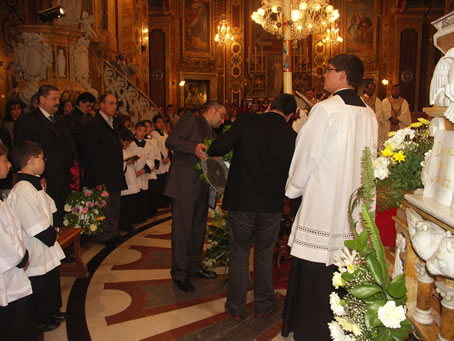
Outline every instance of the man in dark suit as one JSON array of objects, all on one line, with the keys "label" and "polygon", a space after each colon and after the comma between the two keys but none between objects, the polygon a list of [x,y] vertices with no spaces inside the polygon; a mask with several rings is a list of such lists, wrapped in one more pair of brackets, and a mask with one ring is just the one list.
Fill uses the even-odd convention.
[{"label": "man in dark suit", "polygon": [[85,155],[84,159],[86,164],[85,175],[87,186],[93,188],[105,185],[109,194],[104,212],[106,218],[102,232],[98,236],[98,241],[110,247],[124,240],[119,235],[120,196],[121,190],[126,189],[127,187],[123,171],[123,159],[122,146],[119,135],[113,125],[113,119],[116,115],[117,101],[115,97],[111,94],[102,94],[99,99],[100,111],[87,123],[84,136],[85,146]]},{"label": "man in dark suit", "polygon": [[196,170],[195,166],[200,159],[206,159],[206,147],[203,143],[205,137],[211,138],[215,136],[213,130],[222,124],[226,111],[225,107],[215,102],[211,102],[202,117],[189,112],[185,113],[179,120],[175,128],[166,141],[166,147],[174,152],[171,164],[163,194],[171,198],[172,218],[172,263],[171,276],[178,288],[183,291],[195,291],[188,276],[196,276],[208,279],[217,278],[216,273],[205,270],[201,267],[203,251],[203,245],[206,229],[208,209],[208,199],[207,186],[200,178],[200,172]]},{"label": "man in dark suit", "polygon": [[47,183],[47,192],[55,202],[57,211],[54,215],[54,226],[63,226],[64,206],[70,190],[71,176],[70,170],[74,163],[76,156],[74,142],[66,122],[64,118],[54,114],[58,111],[60,99],[60,92],[54,85],[44,85],[39,88],[38,93],[39,107],[30,112],[22,115],[17,119],[14,128],[14,139],[16,145],[25,140],[33,141],[38,143],[42,146],[46,160],[46,164],[44,176]]},{"label": "man in dark suit", "polygon": [[228,292],[225,310],[234,321],[243,319],[246,312],[246,298],[248,283],[248,259],[253,236],[255,241],[255,278],[254,283],[255,317],[265,317],[275,310],[272,280],[272,257],[280,226],[286,181],[295,145],[296,133],[286,124],[296,109],[295,99],[291,95],[281,94],[272,103],[269,111],[263,115],[249,114],[240,115],[229,130],[214,141],[208,151],[208,155],[213,156],[223,155],[234,149],[233,157],[229,171],[222,208],[229,211],[228,221],[229,227],[229,245],[230,251]]}]

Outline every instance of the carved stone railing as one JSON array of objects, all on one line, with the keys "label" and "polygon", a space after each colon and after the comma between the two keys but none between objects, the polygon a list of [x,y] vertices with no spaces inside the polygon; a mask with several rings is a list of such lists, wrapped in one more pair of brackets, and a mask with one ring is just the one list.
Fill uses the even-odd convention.
[{"label": "carved stone railing", "polygon": [[123,74],[110,63],[104,59],[103,68],[103,74],[104,92],[112,93],[117,99],[118,106],[117,109],[121,114],[129,115],[133,123],[141,121],[145,119],[152,119],[158,112],[157,105],[152,100]]}]

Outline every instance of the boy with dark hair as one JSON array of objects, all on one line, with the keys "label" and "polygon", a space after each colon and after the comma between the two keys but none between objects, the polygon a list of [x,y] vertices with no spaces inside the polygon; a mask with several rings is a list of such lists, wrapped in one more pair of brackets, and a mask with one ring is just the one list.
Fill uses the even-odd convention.
[{"label": "boy with dark hair", "polygon": [[138,195],[137,216],[137,222],[144,221],[149,215],[149,179],[153,174],[156,179],[156,171],[159,166],[160,155],[158,147],[155,140],[145,140],[146,128],[144,122],[138,122],[135,126],[135,136],[134,140],[129,147],[134,155],[138,155],[139,159],[135,162],[134,166],[138,183],[140,188],[140,191]]},{"label": "boy with dark hair", "polygon": [[[2,332],[2,339],[9,341],[21,340],[28,341],[35,341],[36,337],[36,325],[33,311],[32,292],[31,284],[25,272],[27,270],[29,254],[25,246],[20,222],[16,216],[0,196],[0,329]],[[0,179],[4,179],[8,175],[11,165],[7,158],[8,149],[4,145],[0,143]]]},{"label": "boy with dark hair", "polygon": [[17,182],[8,196],[7,203],[19,219],[23,234],[25,246],[29,253],[29,265],[26,272],[31,282],[33,293],[33,302],[38,330],[44,332],[56,329],[67,317],[67,313],[60,313],[61,299],[59,268],[61,259],[65,257],[63,252],[57,241],[57,230],[53,224],[53,214],[56,210],[55,202],[44,190],[41,185],[40,176],[45,170],[45,161],[42,148],[37,142],[24,141],[13,149],[13,159],[20,171],[17,175]]}]

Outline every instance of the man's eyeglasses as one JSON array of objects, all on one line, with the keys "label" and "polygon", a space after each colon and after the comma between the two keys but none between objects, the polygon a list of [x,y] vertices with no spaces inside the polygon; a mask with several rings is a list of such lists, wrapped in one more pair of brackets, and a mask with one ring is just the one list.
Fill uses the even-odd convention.
[{"label": "man's eyeglasses", "polygon": [[326,72],[332,71],[336,71],[337,73],[338,69],[334,68],[328,68],[327,67]]}]

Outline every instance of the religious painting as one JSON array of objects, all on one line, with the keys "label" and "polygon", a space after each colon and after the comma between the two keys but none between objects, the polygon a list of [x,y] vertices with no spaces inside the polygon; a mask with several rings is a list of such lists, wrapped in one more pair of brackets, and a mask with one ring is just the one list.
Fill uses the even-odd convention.
[{"label": "religious painting", "polygon": [[368,0],[347,0],[346,36],[347,40],[347,52],[363,55],[375,54],[376,26],[376,0],[372,1]]},{"label": "religious painting", "polygon": [[266,81],[267,86],[266,91],[267,97],[275,98],[276,96],[280,94],[283,86],[283,57],[282,53],[268,53],[267,56],[267,83]]},{"label": "religious painting", "polygon": [[183,51],[184,55],[203,57],[211,57],[212,36],[211,29],[213,25],[212,20],[212,5],[210,0],[182,0],[183,23],[182,36]]},{"label": "religious painting", "polygon": [[191,106],[197,108],[208,102],[208,94],[209,80],[186,80],[184,87],[184,106]]}]

